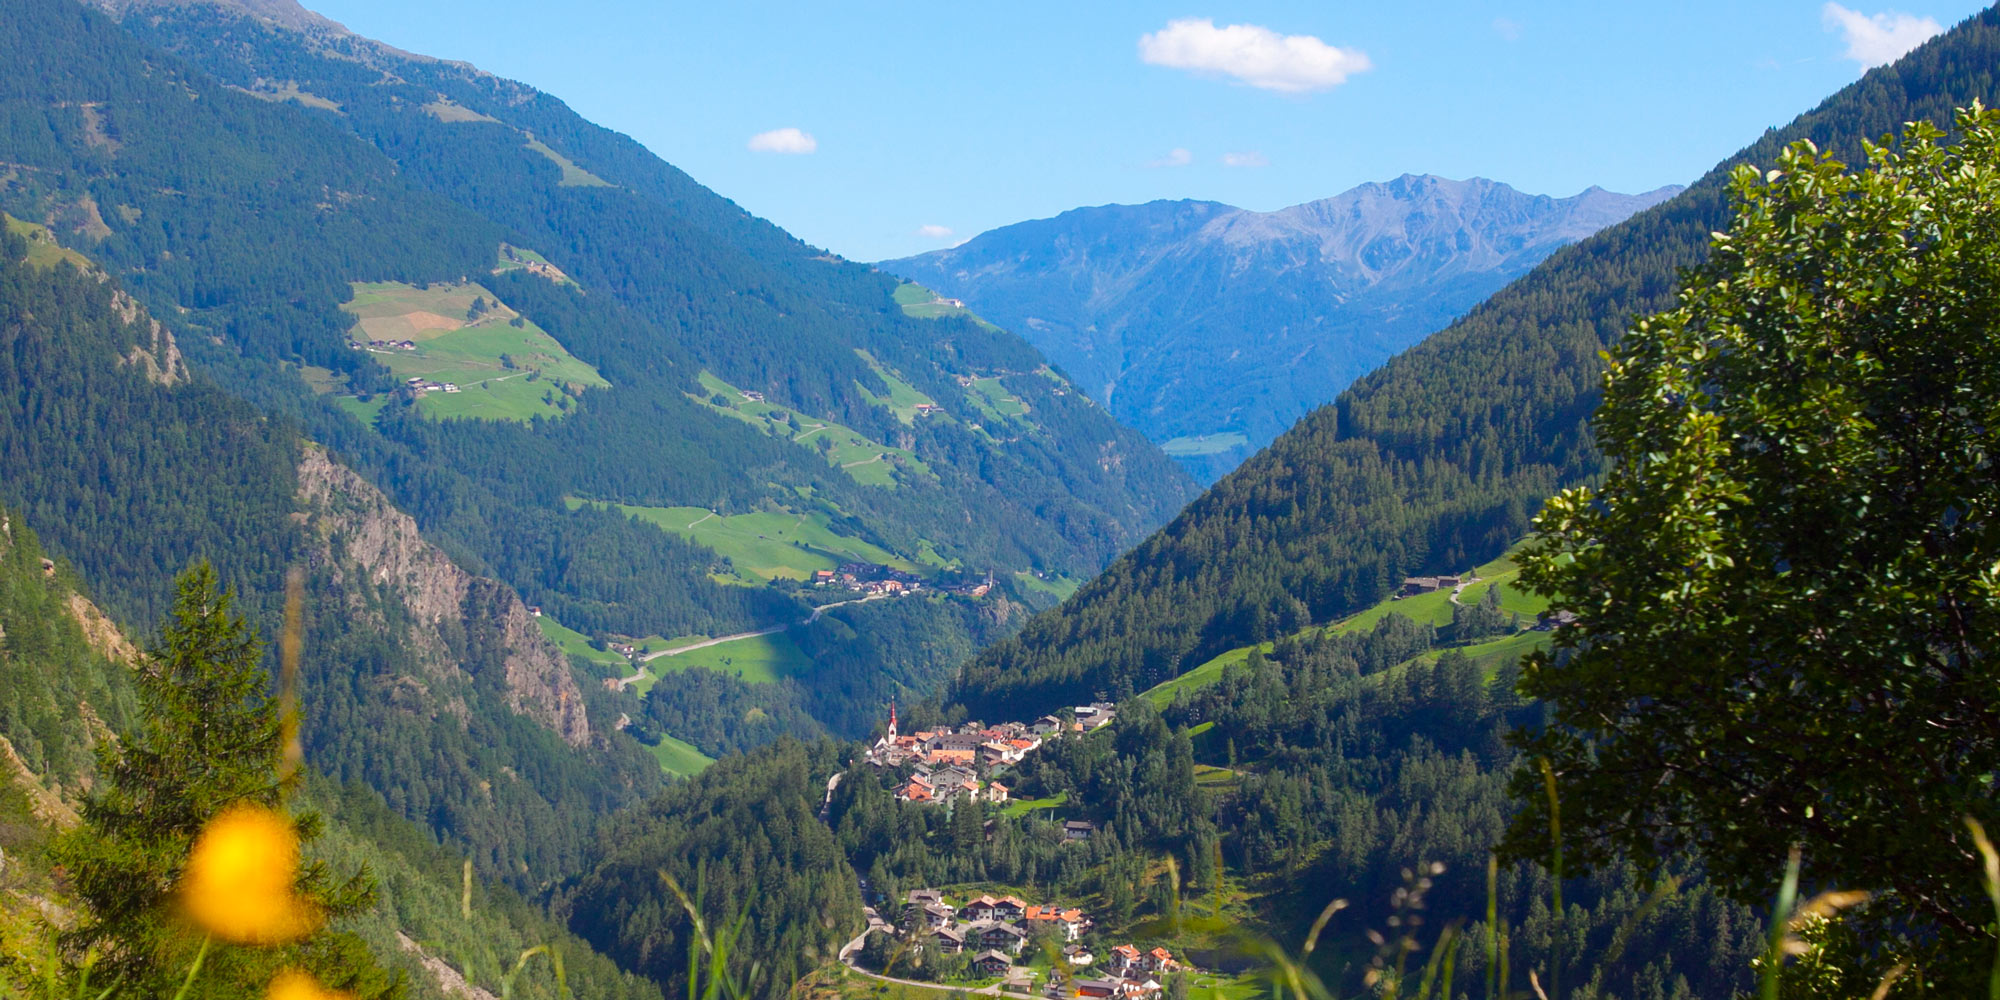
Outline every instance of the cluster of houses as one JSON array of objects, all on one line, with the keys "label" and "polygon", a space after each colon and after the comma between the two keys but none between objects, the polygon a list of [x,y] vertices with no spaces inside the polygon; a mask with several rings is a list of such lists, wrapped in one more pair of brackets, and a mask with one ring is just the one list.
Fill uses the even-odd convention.
[{"label": "cluster of houses", "polygon": [[[1011,976],[1016,961],[1031,940],[1043,936],[1063,944],[1063,960],[1073,969],[1087,969],[1098,964],[1098,958],[1079,940],[1093,923],[1081,910],[1053,904],[1033,905],[1015,896],[983,895],[955,908],[935,889],[918,889],[906,895],[903,926],[916,933],[928,935],[942,951],[955,954],[975,949],[971,967],[982,976]],[[1076,995],[1096,998],[1141,997],[1157,993],[1162,988],[1158,978],[1183,967],[1164,947],[1143,952],[1129,943],[1112,948],[1100,970],[1103,978],[1073,980]],[[1059,996],[1060,982],[1051,980],[1050,996]]]},{"label": "cluster of houses", "polygon": [[414,376],[406,379],[406,385],[413,391],[419,393],[433,391],[440,391],[448,393],[457,393],[462,390],[457,384],[449,382],[440,382],[426,379],[421,377]]},{"label": "cluster of houses", "polygon": [[558,283],[569,281],[567,274],[552,264],[522,256],[516,253],[512,247],[502,247],[502,255],[508,262],[524,268],[531,274]]},{"label": "cluster of houses", "polygon": [[[1008,801],[1010,789],[999,781],[985,780],[993,771],[1015,765],[1049,739],[1059,737],[1066,731],[1076,735],[1108,725],[1115,717],[1115,706],[1100,702],[1074,708],[1075,721],[1067,723],[1054,715],[1044,716],[1031,723],[1008,722],[990,726],[977,722],[906,734],[899,733],[895,705],[891,703],[887,732],[869,750],[863,759],[878,768],[912,767],[911,776],[896,791],[897,799],[925,803],[947,803],[961,798],[999,803]],[[1071,839],[1086,839],[1094,828],[1087,822],[1071,821],[1064,832]]]},{"label": "cluster of houses", "polygon": [[[1144,952],[1128,942],[1114,947],[1103,966],[1104,978],[1076,979],[1072,984],[1074,996],[1102,1000],[1106,998],[1141,998],[1159,995],[1164,987],[1159,979],[1186,967],[1165,948],[1156,947]],[[1051,997],[1060,996],[1061,983],[1051,983],[1048,992]]]},{"label": "cluster of houses", "polygon": [[923,580],[914,574],[884,566],[865,563],[845,563],[836,570],[822,570],[814,572],[811,583],[817,587],[838,586],[857,593],[882,594],[896,596],[917,592],[923,589]]},{"label": "cluster of houses", "polygon": [[392,340],[372,339],[365,342],[359,341],[350,341],[350,349],[361,350],[371,348],[389,350],[415,351],[417,347],[416,342],[409,340]]}]

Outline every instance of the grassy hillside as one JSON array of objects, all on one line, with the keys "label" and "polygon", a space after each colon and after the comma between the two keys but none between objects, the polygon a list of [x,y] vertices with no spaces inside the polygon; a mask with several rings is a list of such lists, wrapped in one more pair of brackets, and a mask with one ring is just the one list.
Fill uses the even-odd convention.
[{"label": "grassy hillside", "polygon": [[404,388],[421,412],[437,418],[509,419],[523,422],[563,416],[584,390],[610,386],[594,368],[570,355],[560,342],[477,283],[415,286],[399,282],[354,282],[354,296],[340,308],[356,318],[350,337],[353,349],[366,352],[402,384],[413,378],[447,385],[444,389]]},{"label": "grassy hillside", "polygon": [[[846,562],[872,563],[914,573],[924,573],[925,566],[867,541],[836,532],[830,516],[821,510],[802,513],[782,511],[721,515],[702,507],[645,507],[629,505],[601,504],[651,525],[692,540],[730,561],[736,580],[759,583],[780,579],[806,580],[816,571],[834,569]],[[588,503],[572,497],[568,502],[573,509]]]}]

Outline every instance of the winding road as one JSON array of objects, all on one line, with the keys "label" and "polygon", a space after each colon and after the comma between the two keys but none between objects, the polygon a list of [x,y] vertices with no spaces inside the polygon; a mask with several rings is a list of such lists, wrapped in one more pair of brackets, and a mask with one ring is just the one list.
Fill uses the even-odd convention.
[{"label": "winding road", "polygon": [[704,640],[683,646],[646,653],[636,658],[637,672],[633,675],[618,679],[617,683],[620,691],[649,677],[645,664],[659,658],[679,655],[696,650],[736,641],[770,635],[784,631],[794,625],[804,625],[816,622],[828,609],[885,598],[890,595],[877,593],[861,598],[827,604],[815,608],[808,617],[796,623],[776,625],[759,630],[733,634]]}]

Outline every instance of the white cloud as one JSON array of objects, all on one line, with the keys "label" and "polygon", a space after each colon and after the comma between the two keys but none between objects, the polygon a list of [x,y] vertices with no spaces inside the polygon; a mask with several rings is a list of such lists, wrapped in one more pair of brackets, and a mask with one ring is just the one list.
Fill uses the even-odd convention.
[{"label": "white cloud", "polygon": [[1148,162],[1147,166],[1153,168],[1189,166],[1193,161],[1193,154],[1186,148],[1175,148],[1162,157]]},{"label": "white cloud", "polygon": [[756,134],[749,139],[747,146],[751,151],[785,154],[808,154],[817,151],[817,141],[811,134],[794,127],[786,127]]},{"label": "white cloud", "polygon": [[934,224],[926,224],[917,228],[915,235],[932,240],[942,240],[949,239],[954,235],[954,231],[946,226]]},{"label": "white cloud", "polygon": [[1522,33],[1522,24],[1512,19],[1504,17],[1496,17],[1492,23],[1492,30],[1502,39],[1510,42],[1519,40]]},{"label": "white cloud", "polygon": [[1334,47],[1311,35],[1282,35],[1259,25],[1241,24],[1218,27],[1208,17],[1171,20],[1162,30],[1140,36],[1138,47],[1142,62],[1201,73],[1226,75],[1255,87],[1289,93],[1328,89],[1344,82],[1349,76],[1372,68],[1368,57],[1358,50]]},{"label": "white cloud", "polygon": [[1897,11],[1868,15],[1847,8],[1836,2],[1827,2],[1822,9],[1823,26],[1828,30],[1839,30],[1848,46],[1844,56],[1870,68],[1893,62],[1930,38],[1942,33],[1943,28],[1937,20],[1927,16],[1921,17]]},{"label": "white cloud", "polygon": [[1266,167],[1270,162],[1266,156],[1260,152],[1252,151],[1225,153],[1220,160],[1225,167],[1253,168]]}]

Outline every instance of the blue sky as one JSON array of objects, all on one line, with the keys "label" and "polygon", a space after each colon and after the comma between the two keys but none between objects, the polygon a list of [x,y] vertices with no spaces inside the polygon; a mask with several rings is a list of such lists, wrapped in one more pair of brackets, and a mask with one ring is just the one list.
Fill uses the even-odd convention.
[{"label": "blue sky", "polygon": [[1627,193],[1691,180],[1770,126],[1780,125],[1923,36],[1980,10],[1972,0],[1915,0],[1902,7],[1816,2],[1541,3],[1537,2],[1330,3],[1271,0],[1169,6],[1096,2],[688,3],[635,0],[304,0],[358,32],[413,51],[465,61],[552,92],[591,120],[629,134],[706,185],[810,242],[862,261],[944,247],[996,226],[1092,204],[1200,197],[1264,211],[1332,195],[1360,183],[1410,173],[1491,177],[1536,194],[1569,195],[1593,184]]}]

